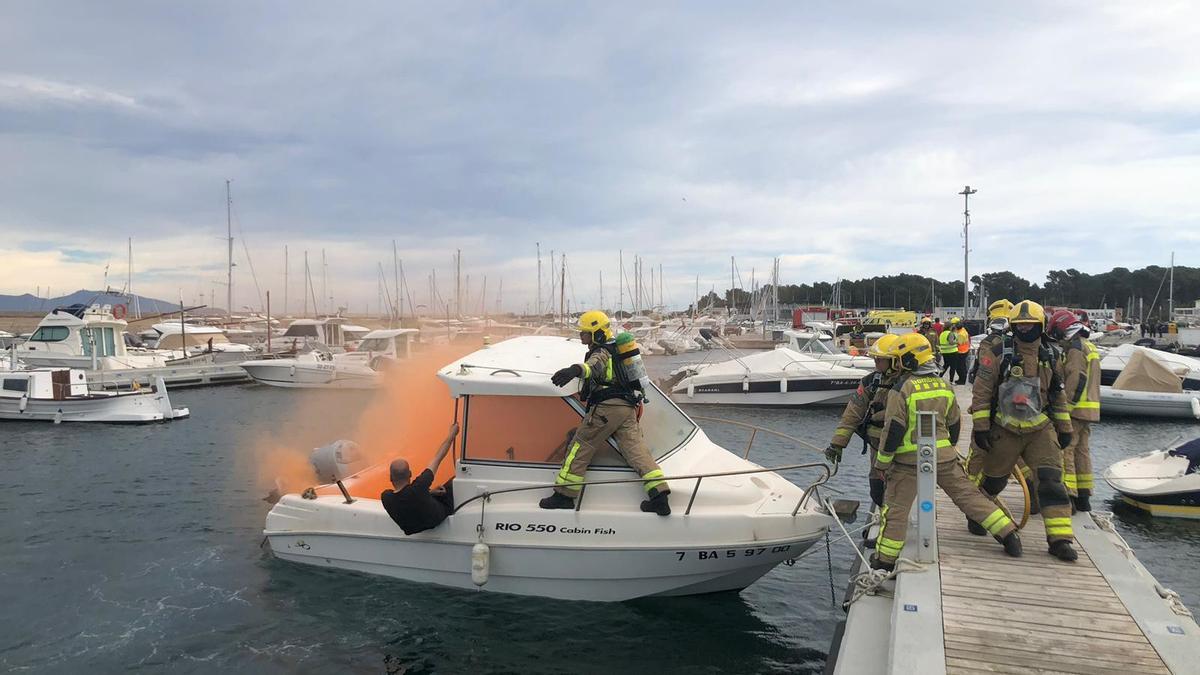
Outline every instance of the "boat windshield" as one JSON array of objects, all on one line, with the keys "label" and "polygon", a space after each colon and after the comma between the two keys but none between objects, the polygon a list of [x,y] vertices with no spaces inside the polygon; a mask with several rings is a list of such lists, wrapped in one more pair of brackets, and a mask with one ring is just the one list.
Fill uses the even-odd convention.
[{"label": "boat windshield", "polygon": [[355,351],[362,352],[389,352],[392,346],[392,342],[391,338],[370,338],[362,341]]},{"label": "boat windshield", "polygon": [[310,324],[304,324],[300,325],[290,325],[282,337],[290,337],[305,338],[309,337],[314,338],[318,338],[318,333],[316,325]]},{"label": "boat windshield", "polygon": [[[490,461],[557,465],[562,463],[569,448],[569,440],[582,418],[582,410],[574,399],[532,396],[466,395],[463,442],[463,459],[467,461]],[[641,423],[644,437],[654,456],[660,458],[678,447],[692,435],[696,427],[676,406],[655,388],[649,395]],[[628,467],[611,441],[592,461],[592,466]]]},{"label": "boat windshield", "polygon": [[70,332],[67,327],[55,326],[44,326],[38,328],[29,339],[29,341],[38,342],[56,342],[64,340],[69,336]]}]

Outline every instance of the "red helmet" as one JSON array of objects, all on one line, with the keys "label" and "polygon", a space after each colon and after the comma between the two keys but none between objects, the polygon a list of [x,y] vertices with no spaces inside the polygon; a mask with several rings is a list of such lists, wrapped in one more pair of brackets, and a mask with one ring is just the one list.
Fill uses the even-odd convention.
[{"label": "red helmet", "polygon": [[1048,323],[1047,332],[1053,339],[1062,339],[1067,335],[1072,327],[1077,326],[1083,326],[1078,316],[1071,311],[1066,309],[1058,309],[1050,317]]}]

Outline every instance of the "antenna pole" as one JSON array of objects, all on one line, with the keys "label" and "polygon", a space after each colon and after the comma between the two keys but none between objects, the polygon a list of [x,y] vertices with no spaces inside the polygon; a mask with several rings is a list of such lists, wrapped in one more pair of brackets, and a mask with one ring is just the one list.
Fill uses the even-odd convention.
[{"label": "antenna pole", "polygon": [[957,193],[964,196],[964,215],[963,232],[964,268],[963,311],[963,318],[966,319],[970,315],[969,310],[969,225],[969,196],[978,192],[967,184],[962,192]]},{"label": "antenna pole", "polygon": [[231,180],[226,179],[227,203],[227,237],[228,249],[227,272],[227,320],[232,322],[233,294],[232,272],[233,262],[233,241],[231,221]]}]

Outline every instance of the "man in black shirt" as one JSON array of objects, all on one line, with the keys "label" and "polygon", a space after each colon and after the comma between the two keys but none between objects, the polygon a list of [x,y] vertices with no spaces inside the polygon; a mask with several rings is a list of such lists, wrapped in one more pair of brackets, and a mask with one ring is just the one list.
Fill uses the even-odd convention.
[{"label": "man in black shirt", "polygon": [[449,432],[428,467],[413,480],[408,461],[402,458],[393,461],[390,466],[390,478],[395,490],[386,490],[381,494],[380,499],[389,516],[399,525],[407,536],[434,528],[447,518],[454,508],[452,497],[445,488],[429,490],[439,465],[448,453],[459,430],[457,423],[452,423]]}]

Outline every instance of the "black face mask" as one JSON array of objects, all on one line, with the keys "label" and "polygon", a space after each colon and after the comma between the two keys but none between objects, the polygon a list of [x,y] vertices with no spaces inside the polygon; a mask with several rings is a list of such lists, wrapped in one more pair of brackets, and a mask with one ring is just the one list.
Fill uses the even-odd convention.
[{"label": "black face mask", "polygon": [[1029,330],[1019,330],[1014,325],[1013,332],[1017,339],[1028,343],[1037,341],[1041,338],[1043,330],[1041,325],[1034,324]]}]

